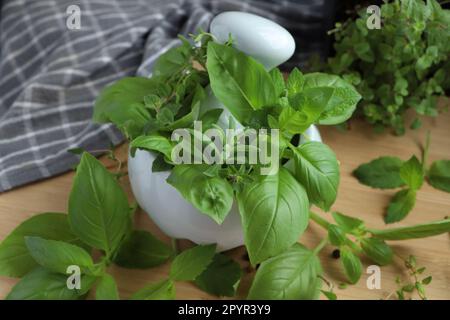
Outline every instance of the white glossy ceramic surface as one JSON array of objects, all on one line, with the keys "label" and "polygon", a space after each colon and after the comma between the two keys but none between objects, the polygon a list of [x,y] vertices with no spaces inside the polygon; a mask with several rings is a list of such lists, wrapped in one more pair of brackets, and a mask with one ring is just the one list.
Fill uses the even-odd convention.
[{"label": "white glossy ceramic surface", "polygon": [[[165,181],[171,172],[151,172],[152,164],[155,158],[154,153],[138,150],[134,157],[129,156],[128,163],[129,177],[135,198],[143,210],[148,213],[152,220],[168,235],[175,238],[188,239],[199,244],[217,243],[218,251],[228,250],[243,244],[243,236],[240,219],[236,203],[234,203],[232,209],[223,223],[219,225],[206,215],[202,214],[183,198],[177,190]],[[268,70],[288,60],[295,50],[295,44],[293,38],[285,29],[271,21],[251,14],[238,12],[225,12],[214,18],[211,24],[211,32],[215,35],[219,42],[225,42],[230,32],[235,40],[234,44],[236,48],[252,56],[265,65]],[[221,104],[212,94],[211,90],[207,89],[209,95],[201,108],[224,108]],[[321,141],[320,135],[316,127],[312,126],[305,133],[310,140]],[[223,128],[228,128],[228,121],[230,114],[225,108],[218,124]]]},{"label": "white glossy ceramic surface", "polygon": [[229,38],[230,33],[233,39],[233,45],[241,51],[253,57],[261,63],[269,70],[285,62],[291,57],[295,50],[295,42],[291,34],[285,29],[271,20],[253,14],[242,12],[225,12],[216,16],[212,21],[210,27],[210,31],[217,39],[221,43],[225,43]]}]

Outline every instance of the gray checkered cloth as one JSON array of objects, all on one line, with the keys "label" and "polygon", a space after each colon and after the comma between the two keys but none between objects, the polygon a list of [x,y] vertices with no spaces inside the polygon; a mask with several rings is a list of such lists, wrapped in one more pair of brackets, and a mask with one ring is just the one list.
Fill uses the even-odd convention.
[{"label": "gray checkered cloth", "polygon": [[[94,101],[103,87],[123,77],[132,75],[149,76],[155,61],[159,55],[178,44],[177,35],[196,32],[200,27],[206,30],[212,17],[220,12],[234,10],[251,12],[275,20],[290,30],[296,37],[299,54],[290,63],[302,62],[312,52],[324,53],[324,32],[329,26],[324,18],[332,12],[330,1],[320,0],[263,1],[221,0],[78,0],[2,0],[0,18],[0,192],[34,181],[67,171],[79,161],[77,156],[67,152],[70,148],[81,147],[88,150],[103,149],[124,139],[112,125],[99,125],[91,122]],[[66,9],[71,5],[77,5],[81,10],[80,30],[67,27],[68,14]]]}]

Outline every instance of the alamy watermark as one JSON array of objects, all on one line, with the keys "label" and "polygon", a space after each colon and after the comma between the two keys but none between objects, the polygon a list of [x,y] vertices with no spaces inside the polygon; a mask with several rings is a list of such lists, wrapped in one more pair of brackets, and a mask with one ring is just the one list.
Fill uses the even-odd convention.
[{"label": "alamy watermark", "polygon": [[366,25],[369,30],[380,29],[381,29],[381,8],[376,5],[372,5],[368,7],[366,12],[369,16],[366,21]]},{"label": "alamy watermark", "polygon": [[81,10],[79,6],[77,5],[69,5],[66,9],[66,13],[68,16],[66,20],[66,25],[69,30],[80,30],[81,28]]},{"label": "alamy watermark", "polygon": [[261,165],[261,175],[268,175],[277,174],[279,167],[280,133],[278,129],[231,129],[211,128],[203,132],[201,121],[194,121],[194,129],[183,128],[174,130],[170,139],[177,143],[172,150],[171,155],[171,161],[175,164],[256,164]]}]

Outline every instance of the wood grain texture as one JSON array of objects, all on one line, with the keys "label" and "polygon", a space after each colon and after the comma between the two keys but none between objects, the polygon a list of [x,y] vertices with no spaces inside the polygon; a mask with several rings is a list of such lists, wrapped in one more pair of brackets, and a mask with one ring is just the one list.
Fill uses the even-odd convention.
[{"label": "wood grain texture", "polygon": [[[336,153],[341,165],[341,182],[337,201],[333,209],[365,220],[369,227],[385,227],[381,216],[395,190],[384,191],[371,189],[358,183],[351,173],[358,165],[383,155],[394,155],[406,160],[413,154],[420,155],[420,146],[424,141],[427,129],[432,129],[432,142],[430,152],[430,162],[439,159],[450,159],[450,114],[445,114],[436,119],[426,119],[424,127],[417,131],[408,131],[404,137],[397,137],[387,134],[374,134],[368,125],[360,121],[353,121],[351,131],[341,132],[331,127],[320,127],[324,140]],[[72,183],[73,171],[66,174],[0,194],[0,239],[4,238],[21,222],[37,213],[52,211],[66,212],[68,198]],[[399,256],[406,257],[410,254],[416,255],[419,265],[427,266],[427,274],[433,275],[433,281],[427,288],[428,299],[450,299],[450,239],[448,233],[439,236],[416,240],[391,242]],[[427,221],[441,219],[450,214],[450,194],[436,190],[426,184],[418,193],[416,206],[413,212],[403,221],[396,225],[410,225]],[[393,265],[382,268],[381,290],[369,290],[365,284],[368,276],[365,272],[357,285],[335,290],[339,299],[380,299],[385,298],[396,289],[395,279],[398,275],[406,279],[405,269],[400,260]],[[121,298],[126,298],[147,283],[159,280],[168,275],[168,264],[148,270],[129,270],[113,266],[109,270],[117,278]],[[338,261],[330,257],[334,247],[326,246],[320,256],[325,272],[326,278],[336,285],[345,280]],[[204,293],[191,283],[176,283],[177,299],[215,299],[216,297]],[[159,238],[169,242],[169,238],[162,233],[147,216],[144,212],[138,211],[136,215],[136,227],[152,231]],[[299,240],[309,247],[315,247],[325,233],[320,227],[311,222],[309,229]],[[0,298],[4,298],[17,280],[0,276]],[[245,251],[242,247],[228,252],[248,271],[248,262],[243,258]],[[249,284],[251,275],[247,274],[242,281],[242,292]],[[122,146],[117,150],[121,158],[125,158],[126,146]],[[126,176],[123,184],[132,200]],[[110,168],[114,165],[108,160],[104,161]],[[364,267],[371,263],[364,260]],[[181,246],[186,246],[186,242],[181,242]]]}]

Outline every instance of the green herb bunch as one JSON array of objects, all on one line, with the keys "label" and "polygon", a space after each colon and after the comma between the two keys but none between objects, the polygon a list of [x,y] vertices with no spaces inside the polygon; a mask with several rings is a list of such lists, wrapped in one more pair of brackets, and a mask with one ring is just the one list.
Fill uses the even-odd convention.
[{"label": "green herb bunch", "polygon": [[[360,256],[364,255],[382,266],[391,262],[393,251],[385,241],[427,237],[450,231],[450,221],[446,220],[408,227],[383,230],[369,229],[362,220],[339,213],[333,213],[333,224],[309,210],[312,204],[328,212],[336,200],[339,184],[339,164],[333,151],[323,143],[308,141],[299,145],[299,136],[312,124],[335,125],[347,120],[352,114],[360,98],[354,87],[337,76],[320,73],[303,74],[295,68],[285,80],[278,68],[267,72],[261,64],[230,46],[231,40],[224,45],[213,42],[210,35],[203,33],[195,38],[199,46],[193,46],[185,38],[181,46],[170,50],[157,61],[152,78],[125,78],[106,88],[96,102],[94,116],[96,121],[113,123],[129,138],[132,151],[136,148],[159,154],[150,171],[170,170],[168,181],[182,196],[201,212],[220,224],[226,218],[233,202],[237,202],[242,223],[245,244],[252,266],[260,264],[248,293],[248,299],[315,299],[322,293],[330,298],[335,298],[333,292],[322,290],[323,272],[318,254],[328,243],[339,248],[343,268],[349,283],[357,283],[363,271]],[[225,255],[215,254],[215,245],[197,246],[176,256],[174,251],[146,232],[132,229],[132,210],[114,174],[110,173],[91,155],[84,153],[77,171],[69,201],[68,216],[61,214],[38,215],[24,222],[0,244],[0,274],[23,277],[10,293],[9,298],[75,299],[84,297],[94,287],[98,298],[117,298],[114,280],[107,273],[110,264],[133,268],[150,268],[173,258],[168,277],[145,287],[131,297],[139,299],[173,299],[175,281],[193,281],[202,289],[213,294],[234,296],[241,274],[240,267]],[[203,110],[202,106],[207,97],[208,84],[216,97],[244,128],[280,129],[279,171],[272,175],[260,175],[261,165],[238,164],[206,165],[176,164],[171,161],[172,142],[169,135],[176,128],[192,128],[195,119],[216,127],[223,109]],[[313,250],[297,242],[309,224],[310,219],[327,230],[327,236]],[[78,290],[69,290],[66,285],[67,268],[78,264],[82,273],[82,287]]]},{"label": "green herb bunch", "polygon": [[[329,60],[329,69],[355,85],[363,97],[359,107],[360,114],[378,130],[391,127],[397,135],[403,134],[405,130],[404,113],[411,108],[420,116],[438,116],[438,97],[445,95],[445,91],[450,89],[450,18],[450,11],[442,9],[436,0],[398,0],[381,5],[381,29],[370,30],[366,25],[369,17],[364,7],[356,20],[349,20],[344,23],[338,23],[334,30],[336,55]],[[409,126],[414,129],[420,127],[421,122],[418,116]]]},{"label": "green herb bunch", "polygon": [[390,189],[403,188],[395,194],[387,208],[385,219],[385,223],[393,223],[403,220],[413,209],[415,205],[417,193],[426,181],[435,188],[443,191],[450,192],[450,160],[440,160],[433,162],[428,169],[427,164],[428,152],[430,141],[430,135],[428,134],[421,161],[414,154],[409,160],[404,161],[396,157],[389,156],[385,156],[375,159],[368,163],[360,165],[353,173],[360,183],[367,185],[374,188],[385,189]]}]

